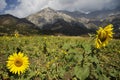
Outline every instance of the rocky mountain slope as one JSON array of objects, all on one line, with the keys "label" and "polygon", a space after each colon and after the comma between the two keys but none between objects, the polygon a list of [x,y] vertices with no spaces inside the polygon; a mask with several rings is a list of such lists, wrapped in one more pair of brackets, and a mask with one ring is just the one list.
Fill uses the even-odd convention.
[{"label": "rocky mountain slope", "polygon": [[97,28],[98,29],[100,27],[106,26],[106,25],[110,24],[110,23],[114,25],[114,33],[115,33],[114,37],[119,38],[120,38],[120,7],[118,7],[112,10],[106,10],[96,11],[89,13],[85,14],[77,11],[73,12],[65,11],[58,11],[64,13],[75,18],[80,22],[84,24],[86,28],[88,28],[90,31],[95,32]]},{"label": "rocky mountain slope", "polygon": [[0,35],[12,35],[16,33],[14,32],[20,33],[18,34],[25,35],[38,34],[39,30],[34,24],[25,19],[20,19],[11,15],[7,14],[3,15],[0,15]]},{"label": "rocky mountain slope", "polygon": [[33,23],[41,29],[44,31],[42,32],[48,34],[50,33],[55,34],[53,33],[57,34],[70,35],[77,35],[86,34],[89,30],[81,23],[74,18],[66,14],[62,13],[58,11],[56,11],[48,7],[49,8],[46,8],[37,13],[31,15],[27,17],[27,20],[31,21]]},{"label": "rocky mountain slope", "polygon": [[87,14],[76,11],[74,12],[64,11],[60,11],[54,10],[48,7],[36,13],[32,14],[27,17],[23,19],[20,19],[11,15],[0,15],[0,35],[6,34],[14,34],[16,30],[17,31],[21,34],[25,35],[32,34],[44,34],[61,35],[72,35],[76,36],[85,35],[89,33],[94,33],[97,31],[95,30],[99,28],[100,25],[102,27],[107,25],[111,23],[115,26],[114,27],[115,37],[119,38],[120,34],[120,10],[119,8],[112,10],[97,11],[93,12]]},{"label": "rocky mountain slope", "polygon": [[74,21],[75,19],[70,16],[66,15],[67,14],[60,13],[48,7],[49,8],[46,8],[37,13],[31,15],[27,17],[27,19],[41,28],[43,27],[43,25],[47,24],[45,23],[49,24],[47,23],[53,24],[54,23],[59,19],[63,19],[68,22]]}]

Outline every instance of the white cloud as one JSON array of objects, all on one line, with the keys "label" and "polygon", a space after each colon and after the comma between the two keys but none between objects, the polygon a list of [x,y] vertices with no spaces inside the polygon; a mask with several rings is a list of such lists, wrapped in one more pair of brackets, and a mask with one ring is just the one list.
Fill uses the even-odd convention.
[{"label": "white cloud", "polygon": [[[72,11],[77,10],[78,10],[81,11],[79,10],[85,11],[89,11],[100,10],[106,8],[112,8],[116,6],[116,2],[113,2],[116,0],[54,0],[53,3],[52,3],[49,5],[56,9],[64,9]],[[52,5],[53,4],[55,5]]]},{"label": "white cloud", "polygon": [[0,0],[0,11],[4,10],[5,6],[6,8],[7,2],[6,4],[5,0]]},{"label": "white cloud", "polygon": [[40,10],[42,9],[40,8],[43,8],[46,4],[47,6],[48,0],[19,0],[19,3],[21,3],[12,10],[8,10],[4,12],[7,13],[11,14],[15,16],[21,17],[25,17],[31,14],[32,13],[34,13]]},{"label": "white cloud", "polygon": [[[91,11],[100,10],[106,8],[114,8],[119,0],[17,0],[21,3],[12,10],[8,10],[4,12],[7,13],[9,13],[15,16],[20,17],[25,17],[31,14],[39,11],[45,7],[50,7],[54,9],[61,10],[66,10],[73,11],[77,10],[82,11]],[[0,0],[0,1],[4,1],[5,0]]]}]

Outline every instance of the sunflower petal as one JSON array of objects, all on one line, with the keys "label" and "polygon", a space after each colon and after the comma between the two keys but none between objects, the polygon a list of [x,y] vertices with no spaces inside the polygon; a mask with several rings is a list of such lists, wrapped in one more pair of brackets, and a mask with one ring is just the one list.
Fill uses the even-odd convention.
[{"label": "sunflower petal", "polygon": [[29,61],[27,56],[24,56],[24,53],[19,52],[17,55],[17,53],[13,53],[13,55],[11,55],[8,57],[8,61],[6,61],[7,63],[7,65],[6,65],[10,72],[14,73],[12,74],[16,74],[20,75],[20,74],[25,72],[25,71],[29,66]]}]

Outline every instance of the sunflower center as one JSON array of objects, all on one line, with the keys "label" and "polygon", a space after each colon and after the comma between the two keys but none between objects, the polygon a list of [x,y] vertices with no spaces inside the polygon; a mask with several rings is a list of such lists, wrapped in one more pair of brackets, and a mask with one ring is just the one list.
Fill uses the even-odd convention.
[{"label": "sunflower center", "polygon": [[98,36],[101,42],[104,42],[107,38],[107,34],[104,30],[104,32],[101,32]]},{"label": "sunflower center", "polygon": [[14,64],[15,64],[15,66],[19,67],[23,65],[23,61],[21,59],[17,59]]}]

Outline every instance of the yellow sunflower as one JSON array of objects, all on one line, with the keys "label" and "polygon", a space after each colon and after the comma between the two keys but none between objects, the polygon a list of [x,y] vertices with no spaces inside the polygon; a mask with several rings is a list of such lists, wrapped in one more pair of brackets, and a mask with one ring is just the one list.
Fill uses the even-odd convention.
[{"label": "yellow sunflower", "polygon": [[113,28],[113,26],[114,25],[110,24],[105,27],[103,29],[101,26],[97,32],[96,38],[95,41],[96,48],[100,48],[106,46],[107,45],[109,40],[111,40],[113,37],[113,30],[112,32]]},{"label": "yellow sunflower", "polygon": [[25,72],[25,71],[29,66],[29,62],[28,57],[23,54],[24,53],[19,52],[17,55],[17,53],[13,53],[13,55],[11,55],[8,57],[7,66],[7,67],[10,71],[11,72],[15,74],[21,75],[20,74]]}]

